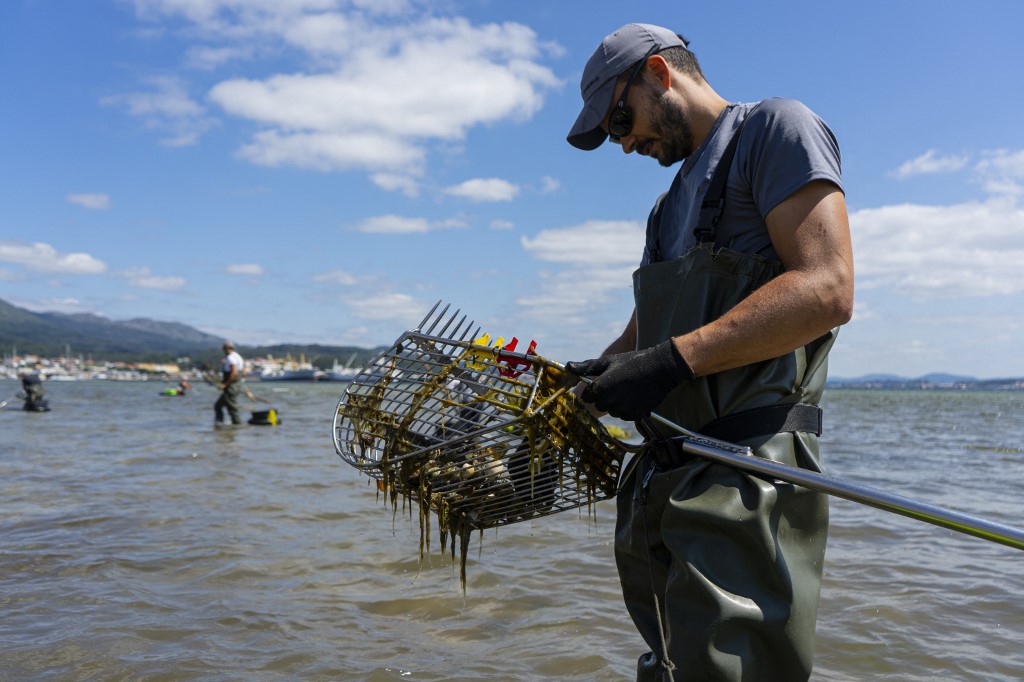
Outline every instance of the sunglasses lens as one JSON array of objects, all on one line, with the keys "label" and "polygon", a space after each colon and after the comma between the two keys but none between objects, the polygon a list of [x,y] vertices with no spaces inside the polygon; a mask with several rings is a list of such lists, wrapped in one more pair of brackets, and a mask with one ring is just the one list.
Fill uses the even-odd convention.
[{"label": "sunglasses lens", "polygon": [[608,126],[609,130],[609,137],[612,142],[618,142],[620,138],[629,135],[632,127],[631,116],[629,111],[625,109],[616,109],[610,118]]}]

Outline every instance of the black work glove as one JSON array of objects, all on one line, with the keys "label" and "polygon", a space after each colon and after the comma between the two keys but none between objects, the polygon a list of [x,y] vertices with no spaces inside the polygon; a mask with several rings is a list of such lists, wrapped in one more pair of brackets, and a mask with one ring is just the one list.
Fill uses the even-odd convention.
[{"label": "black work glove", "polygon": [[647,416],[660,404],[671,390],[684,381],[693,380],[696,376],[670,339],[655,346],[647,349],[604,356],[600,358],[578,362],[567,362],[566,369],[582,377],[599,377],[584,388],[579,397],[586,402],[593,402],[598,409],[620,419],[634,421]]}]

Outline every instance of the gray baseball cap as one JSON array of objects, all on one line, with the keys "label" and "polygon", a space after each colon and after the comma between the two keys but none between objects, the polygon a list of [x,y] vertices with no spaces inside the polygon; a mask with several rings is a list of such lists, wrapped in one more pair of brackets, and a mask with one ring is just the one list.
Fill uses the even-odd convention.
[{"label": "gray baseball cap", "polygon": [[582,150],[593,150],[600,146],[608,135],[599,127],[612,105],[612,98],[618,76],[641,59],[653,49],[657,52],[672,47],[685,46],[684,42],[674,31],[654,25],[633,23],[625,25],[604,38],[586,64],[581,80],[581,95],[584,102],[582,110],[567,137],[569,143]]}]

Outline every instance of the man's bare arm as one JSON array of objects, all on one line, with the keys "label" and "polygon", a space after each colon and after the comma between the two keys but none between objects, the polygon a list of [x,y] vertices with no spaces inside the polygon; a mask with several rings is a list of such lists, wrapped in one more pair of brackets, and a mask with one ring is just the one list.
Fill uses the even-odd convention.
[{"label": "man's bare arm", "polygon": [[785,268],[784,272],[757,290],[720,318],[688,334],[673,338],[676,347],[698,377],[785,355],[851,319],[853,306],[853,260],[845,198],[836,186],[822,180],[806,185],[772,210],[766,218],[769,234]]}]

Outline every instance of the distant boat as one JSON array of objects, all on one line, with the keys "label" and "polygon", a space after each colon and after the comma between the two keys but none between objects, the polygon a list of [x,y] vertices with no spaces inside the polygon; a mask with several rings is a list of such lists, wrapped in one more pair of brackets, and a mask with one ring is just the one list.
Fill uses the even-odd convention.
[{"label": "distant boat", "polygon": [[333,367],[329,370],[322,372],[319,378],[322,381],[343,381],[350,382],[365,368],[359,367],[353,367],[352,365],[358,353],[353,353],[344,367],[338,364],[337,359],[334,360]]},{"label": "distant boat", "polygon": [[268,369],[258,376],[260,381],[318,381],[320,372],[311,364],[305,361],[303,355],[298,363],[290,358],[278,368],[274,369]]},{"label": "distant boat", "polygon": [[264,373],[259,376],[259,381],[318,381],[318,371],[314,369],[296,369],[294,370],[287,370],[271,371]]}]

